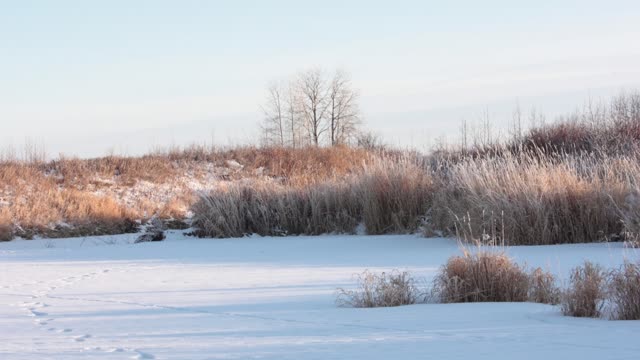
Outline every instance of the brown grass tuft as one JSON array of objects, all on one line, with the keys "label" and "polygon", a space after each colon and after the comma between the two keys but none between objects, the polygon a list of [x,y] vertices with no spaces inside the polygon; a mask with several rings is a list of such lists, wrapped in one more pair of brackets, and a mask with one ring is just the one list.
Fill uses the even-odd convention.
[{"label": "brown grass tuft", "polygon": [[619,320],[640,320],[640,265],[635,263],[627,262],[619,269],[611,271],[608,278],[608,299],[612,307],[612,318]]},{"label": "brown grass tuft", "polygon": [[529,296],[529,301],[539,303],[556,305],[560,303],[561,294],[561,290],[557,285],[556,277],[551,273],[540,268],[537,268],[529,274],[530,281]]},{"label": "brown grass tuft", "polygon": [[487,302],[523,302],[528,300],[529,287],[530,281],[528,274],[518,265],[513,262],[506,254],[499,252],[492,252],[484,250],[479,250],[475,253],[467,252],[462,256],[452,256],[441,269],[434,281],[434,290],[437,298],[444,303]]},{"label": "brown grass tuft", "polygon": [[561,308],[564,315],[578,317],[599,317],[603,308],[607,293],[606,290],[606,275],[602,267],[586,261],[582,266],[578,266],[572,270],[570,278],[570,287],[563,293],[561,301]]}]

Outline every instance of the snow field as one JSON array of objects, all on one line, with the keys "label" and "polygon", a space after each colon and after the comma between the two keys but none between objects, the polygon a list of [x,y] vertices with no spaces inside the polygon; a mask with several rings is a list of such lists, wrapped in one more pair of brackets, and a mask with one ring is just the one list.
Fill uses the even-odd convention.
[{"label": "snow field", "polygon": [[[186,238],[179,232],[171,232],[166,242],[131,244],[136,235],[51,240],[13,241],[0,245],[0,359],[418,359],[513,359],[637,359],[640,355],[640,344],[635,340],[640,330],[640,323],[562,317],[556,307],[531,303],[423,304],[394,308],[360,309],[335,307],[335,288],[355,286],[353,275],[367,269],[374,271],[408,270],[427,284],[447,258],[460,253],[456,242],[448,239],[427,239],[416,236],[341,236],[225,239],[221,240]],[[638,252],[615,243],[509,248],[508,252],[520,263],[547,268],[562,277],[587,258],[606,267],[618,266],[626,259],[639,259]]]}]

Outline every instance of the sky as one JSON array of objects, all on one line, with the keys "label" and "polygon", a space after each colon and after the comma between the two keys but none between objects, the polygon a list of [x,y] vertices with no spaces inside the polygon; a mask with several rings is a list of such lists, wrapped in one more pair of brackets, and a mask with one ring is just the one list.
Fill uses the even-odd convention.
[{"label": "sky", "polygon": [[533,107],[550,117],[579,108],[588,98],[605,99],[621,92],[640,88],[640,0],[432,1],[241,1],[147,0],[73,1],[0,0],[0,148],[20,148],[25,142],[42,144],[50,155],[99,156],[111,152],[134,155],[154,148],[205,142],[220,145],[255,143],[268,83],[310,68],[345,69],[361,95],[360,105],[367,128],[395,146],[426,148],[443,139],[455,139],[462,119],[473,124],[486,110],[498,129],[505,126],[516,103],[526,110]]}]

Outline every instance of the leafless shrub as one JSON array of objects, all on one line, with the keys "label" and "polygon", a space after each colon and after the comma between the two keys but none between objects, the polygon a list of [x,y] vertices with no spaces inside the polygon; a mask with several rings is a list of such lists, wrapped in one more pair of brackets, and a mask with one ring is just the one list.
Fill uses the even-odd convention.
[{"label": "leafless shrub", "polygon": [[612,307],[612,318],[619,320],[640,320],[640,265],[630,262],[626,262],[621,268],[611,271],[608,277],[608,300]]},{"label": "leafless shrub", "polygon": [[600,317],[606,298],[606,275],[601,266],[586,261],[582,266],[575,267],[571,272],[569,288],[563,294],[561,300],[561,307],[563,315],[578,317]]},{"label": "leafless shrub", "polygon": [[465,251],[464,255],[451,257],[441,269],[434,280],[434,292],[437,299],[444,303],[477,302],[523,302],[528,300],[530,284],[529,276],[522,267],[516,264],[505,254],[501,252],[494,252],[480,249],[476,252]]},{"label": "leafless shrub", "polygon": [[340,306],[348,306],[360,308],[385,307],[389,307],[405,305],[410,305],[416,303],[420,295],[415,279],[407,272],[402,272],[395,270],[390,273],[383,272],[378,274],[367,271],[357,276],[357,288],[354,290],[338,289],[336,303]]}]

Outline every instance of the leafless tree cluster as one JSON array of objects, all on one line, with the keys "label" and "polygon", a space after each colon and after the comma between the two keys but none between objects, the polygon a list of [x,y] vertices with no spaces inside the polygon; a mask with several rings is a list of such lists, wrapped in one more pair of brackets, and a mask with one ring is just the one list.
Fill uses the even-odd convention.
[{"label": "leafless tree cluster", "polygon": [[330,74],[318,69],[311,69],[298,74],[287,81],[274,82],[268,87],[266,102],[263,106],[264,118],[262,125],[263,139],[266,144],[273,145],[297,147],[309,145],[319,146],[324,144],[331,145],[345,144],[353,140],[357,134],[361,120],[358,104],[358,92],[353,89],[350,77],[345,71],[337,70]]}]

